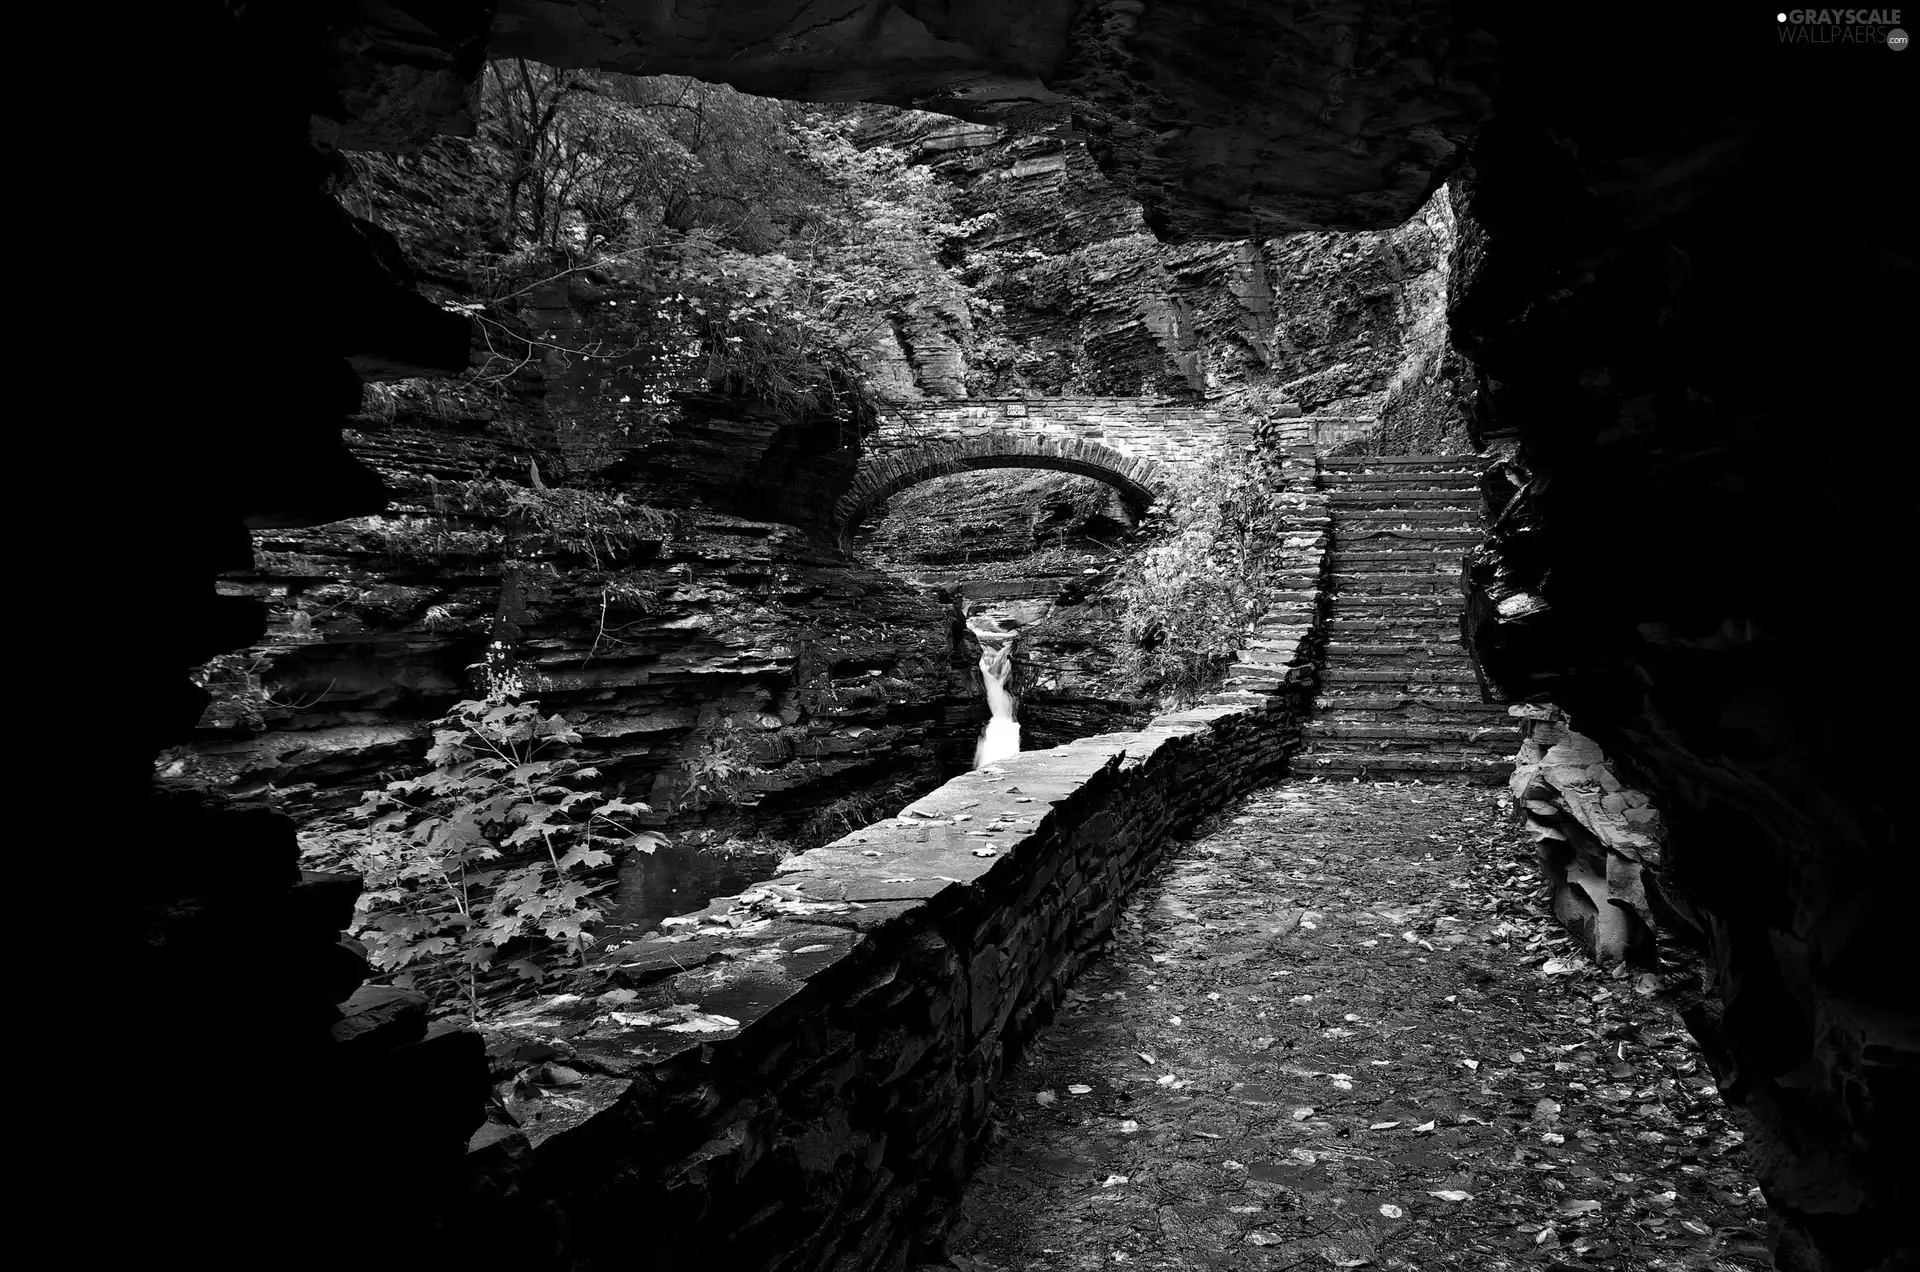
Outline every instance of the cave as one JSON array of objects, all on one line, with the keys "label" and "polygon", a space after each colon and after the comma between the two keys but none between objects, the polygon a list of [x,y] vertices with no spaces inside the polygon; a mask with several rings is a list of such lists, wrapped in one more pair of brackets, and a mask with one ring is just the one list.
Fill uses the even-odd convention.
[{"label": "cave", "polygon": [[[1461,629],[1480,703],[1513,705],[1539,747],[1573,732],[1665,820],[1662,864],[1569,926],[1621,907],[1693,943],[1707,976],[1685,1022],[1748,1130],[1747,1155],[1770,1212],[1772,1265],[1790,1272],[1890,1272],[1912,1260],[1915,1016],[1896,918],[1911,875],[1883,694],[1813,681],[1831,641],[1884,675],[1915,588],[1900,529],[1902,302],[1915,271],[1898,195],[1905,42],[1897,12],[1591,13],[1515,5],[892,4],[685,6],[398,3],[200,7],[146,14],[122,30],[105,84],[113,116],[154,144],[87,174],[81,224],[96,252],[133,222],[152,227],[147,295],[189,310],[110,355],[101,426],[73,429],[67,471],[106,471],[110,518],[147,549],[113,584],[137,631],[94,619],[77,664],[116,684],[111,725],[70,739],[142,920],[140,944],[102,979],[132,985],[133,1014],[92,1013],[81,1126],[61,1132],[78,1181],[128,1180],[70,1240],[108,1260],[171,1257],[210,1266],[318,1266],[371,1257],[439,1266],[503,1254],[539,1267],[822,1266],[763,1210],[728,1211],[646,1249],[665,1214],[626,1209],[662,1155],[703,1152],[697,1111],[739,1076],[705,1079],[697,1037],[656,1121],[637,1092],[534,1166],[507,1136],[468,1152],[492,1099],[486,1046],[473,1031],[425,1028],[401,999],[367,991],[363,953],[340,938],[358,886],[301,870],[292,821],[272,810],[209,806],[155,785],[155,760],[198,728],[210,698],[188,672],[262,641],[267,607],[220,581],[256,569],[256,538],[388,515],[393,491],[342,439],[376,386],[466,369],[481,338],[471,316],[425,299],[426,280],[389,234],[336,197],[346,155],[415,153],[473,129],[475,88],[490,58],[709,81],[793,101],[887,103],[1015,133],[1069,138],[1164,244],[1227,244],[1307,232],[1390,233],[1444,190],[1453,211],[1434,406],[1383,423],[1379,454],[1474,453],[1483,533],[1460,558]],[[1134,773],[1165,772],[1178,807],[1121,783],[1119,761],[1063,746],[1031,771],[1100,842],[1205,814],[1219,772],[1277,772],[1292,744],[1205,703],[1163,730]],[[805,430],[718,404],[682,438],[689,476],[735,512],[832,537],[819,483],[850,480],[853,456]],[[1096,373],[1068,384],[1065,352],[1043,349],[1021,373],[1079,394],[1205,400],[1208,372],[1178,287],[1152,322],[1087,326]],[[894,1268],[937,1248],[969,1161],[963,1150],[928,1166],[926,1205],[892,1196],[838,1222],[875,1240],[817,1255]],[[993,976],[924,932],[846,994],[880,1004],[913,981]],[[434,686],[348,661],[289,691],[352,690],[386,708]],[[564,1204],[566,1171],[617,1152],[622,1132],[642,1141],[602,1207]],[[1595,849],[1565,828],[1545,855],[1557,893],[1590,886]],[[73,311],[127,287],[122,266],[89,259]],[[800,1017],[782,1055],[832,1058],[823,1020]],[[751,468],[712,463],[720,435],[757,438]],[[69,383],[96,382],[96,347],[65,353]],[[854,923],[811,956],[830,962],[869,936]],[[1256,665],[1240,679],[1275,694],[1301,685]],[[921,1096],[973,1109],[992,1082]],[[484,660],[486,642],[459,632],[444,658]],[[1046,1010],[1007,1006],[1008,1029],[1039,1028]],[[939,360],[909,323],[895,345]],[[716,1257],[702,1243],[731,1230],[742,1243]]]}]

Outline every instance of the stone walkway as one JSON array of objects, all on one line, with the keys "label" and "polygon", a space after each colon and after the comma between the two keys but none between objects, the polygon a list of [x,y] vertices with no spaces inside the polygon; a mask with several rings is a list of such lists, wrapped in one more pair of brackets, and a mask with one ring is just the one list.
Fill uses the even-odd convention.
[{"label": "stone walkway", "polygon": [[1763,1269],[1761,1200],[1739,1164],[1739,1136],[1668,999],[1689,977],[1600,973],[1580,958],[1539,901],[1536,866],[1500,811],[1501,793],[1474,787],[1311,782],[1272,787],[1215,820],[1130,907],[1107,954],[1081,978],[1062,1014],[1000,1086],[997,1138],[970,1185],[946,1266],[973,1272],[1111,1268],[1200,1269]]}]

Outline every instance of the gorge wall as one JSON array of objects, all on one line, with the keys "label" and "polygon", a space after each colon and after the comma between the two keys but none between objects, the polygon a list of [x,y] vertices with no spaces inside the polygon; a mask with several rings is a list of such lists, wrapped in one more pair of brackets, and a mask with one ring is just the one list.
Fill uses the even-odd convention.
[{"label": "gorge wall", "polygon": [[[1695,1024],[1706,1052],[1723,1058],[1721,1091],[1753,1117],[1752,1162],[1780,1221],[1779,1268],[1894,1268],[1913,1257],[1905,1144],[1914,1126],[1919,1039],[1904,980],[1898,879],[1910,878],[1893,756],[1873,744],[1878,697],[1805,681],[1806,658],[1837,646],[1854,666],[1883,665],[1916,579],[1896,531],[1895,396],[1888,380],[1854,368],[1890,364],[1908,341],[1887,306],[1913,280],[1913,255],[1893,231],[1906,201],[1879,173],[1877,131],[1908,69],[1882,45],[1787,46],[1771,15],[1737,32],[1678,17],[1656,39],[1626,25],[1595,27],[1540,9],[1502,29],[1510,59],[1496,115],[1479,138],[1456,200],[1461,228],[1448,317],[1456,345],[1476,369],[1475,439],[1497,461],[1487,485],[1494,530],[1470,562],[1472,643],[1486,675],[1511,696],[1551,701],[1666,818],[1665,872],[1707,931],[1714,971],[1708,1008]],[[1855,127],[1829,128],[1822,105],[1841,101]],[[1808,428],[1823,419],[1861,420],[1857,430]],[[1820,579],[1818,600],[1794,582]]]},{"label": "gorge wall", "polygon": [[[346,435],[349,451],[382,476],[392,499],[381,518],[255,533],[255,567],[230,573],[221,590],[268,605],[265,640],[198,675],[216,697],[193,737],[161,758],[168,787],[284,811],[319,828],[339,823],[362,791],[418,771],[432,719],[474,690],[482,650],[499,635],[509,638],[530,693],[583,725],[594,763],[684,844],[810,845],[884,811],[962,767],[976,702],[967,650],[940,598],[831,559],[823,510],[890,457],[930,445],[1017,436],[1092,443],[1173,472],[1252,443],[1249,419],[1302,414],[1343,435],[1371,430],[1440,319],[1450,221],[1444,193],[1408,225],[1365,235],[1303,233],[1258,244],[1163,246],[1071,129],[1032,136],[922,112],[869,109],[862,144],[896,149],[957,192],[958,209],[976,224],[955,257],[922,265],[908,306],[877,327],[862,370],[887,397],[882,418],[797,421],[779,406],[664,389],[659,350],[683,338],[647,256],[615,257],[592,269],[532,269],[501,262],[497,210],[479,196],[486,168],[468,142],[440,138],[399,159],[334,161],[335,189],[393,276],[443,306],[479,313],[465,377],[400,381],[371,394]],[[1119,687],[1085,673],[1119,632],[1110,619],[1075,606],[1049,620],[1021,674],[1052,740],[1139,721]],[[528,491],[547,485],[620,494],[659,523],[633,544],[498,543],[513,519],[473,493],[476,483]],[[1072,389],[1086,384],[1176,396],[1089,397]]]}]

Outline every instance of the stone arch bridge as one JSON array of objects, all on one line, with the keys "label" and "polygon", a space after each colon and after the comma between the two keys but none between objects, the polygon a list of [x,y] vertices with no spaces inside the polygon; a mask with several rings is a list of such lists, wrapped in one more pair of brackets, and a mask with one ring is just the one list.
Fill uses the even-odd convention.
[{"label": "stone arch bridge", "polygon": [[850,487],[835,505],[832,528],[843,547],[859,524],[889,496],[911,485],[954,473],[990,468],[1048,468],[1090,477],[1114,487],[1136,516],[1165,495],[1180,471],[1200,465],[1223,447],[1252,441],[1250,425],[1205,404],[1153,399],[1076,397],[1029,400],[979,400],[905,408],[867,440],[867,452]]}]

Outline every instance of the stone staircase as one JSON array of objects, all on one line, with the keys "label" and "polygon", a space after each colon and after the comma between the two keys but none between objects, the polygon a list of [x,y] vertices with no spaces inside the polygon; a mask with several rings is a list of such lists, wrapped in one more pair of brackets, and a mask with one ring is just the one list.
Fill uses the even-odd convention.
[{"label": "stone staircase", "polygon": [[1411,780],[1505,784],[1520,737],[1503,704],[1484,704],[1459,630],[1462,557],[1481,536],[1477,460],[1472,456],[1405,456],[1321,461],[1321,480],[1331,515],[1330,607],[1319,691],[1292,768],[1297,776],[1338,780]]}]

